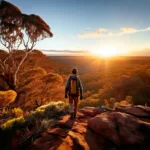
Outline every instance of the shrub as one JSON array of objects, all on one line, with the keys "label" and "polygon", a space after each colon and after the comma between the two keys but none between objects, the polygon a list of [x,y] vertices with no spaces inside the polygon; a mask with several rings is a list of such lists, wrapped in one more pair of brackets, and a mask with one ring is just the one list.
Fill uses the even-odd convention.
[{"label": "shrub", "polygon": [[23,117],[17,117],[19,118],[14,118],[9,120],[3,124],[1,126],[2,130],[8,130],[13,128],[17,128],[23,125],[25,121]]},{"label": "shrub", "polygon": [[62,114],[66,113],[69,107],[67,107],[67,105],[63,102],[60,101],[56,102],[50,102],[49,104],[45,105],[42,106],[37,108],[35,114],[40,113],[42,114],[40,115],[45,114],[45,115],[47,118],[51,117],[49,118],[53,117],[56,117]]},{"label": "shrub", "polygon": [[12,115],[15,117],[19,117],[23,116],[23,112],[21,108],[16,108],[12,109]]},{"label": "shrub", "polygon": [[116,102],[114,105],[114,107],[125,106],[131,106],[131,105],[128,101],[124,100],[120,102]]},{"label": "shrub", "polygon": [[42,131],[46,130],[52,126],[55,121],[52,119],[43,119],[40,124],[40,131]]},{"label": "shrub", "polygon": [[19,86],[25,85],[27,83],[32,80],[34,80],[39,77],[43,76],[47,74],[45,70],[43,68],[37,67],[39,68],[36,68],[28,70],[24,73],[20,75],[19,84]]},{"label": "shrub", "polygon": [[126,99],[125,100],[129,103],[133,104],[133,102],[132,98],[133,100],[132,96],[126,96]]},{"label": "shrub", "polygon": [[9,105],[11,103],[15,101],[17,94],[16,92],[12,90],[7,90],[9,91],[0,91],[0,107],[4,107]]},{"label": "shrub", "polygon": [[67,113],[69,109],[69,105],[63,102],[59,101],[57,102],[51,102],[45,105],[43,105],[39,107],[34,111],[32,111],[29,113],[25,115],[25,119],[28,123],[28,124],[32,123],[36,124],[36,120],[50,119],[54,118],[54,119],[58,117]]},{"label": "shrub", "polygon": [[57,96],[59,98],[60,93],[63,93],[59,91],[61,90],[61,91],[63,90],[60,85],[62,84],[63,80],[61,76],[56,74],[50,73],[45,75],[44,75],[40,77],[35,78],[27,81],[23,86],[19,88],[19,94],[17,98],[17,104],[20,105],[18,106],[23,105],[24,109],[31,110],[32,110],[38,106],[44,104],[48,101],[52,101],[57,99],[56,98]]}]

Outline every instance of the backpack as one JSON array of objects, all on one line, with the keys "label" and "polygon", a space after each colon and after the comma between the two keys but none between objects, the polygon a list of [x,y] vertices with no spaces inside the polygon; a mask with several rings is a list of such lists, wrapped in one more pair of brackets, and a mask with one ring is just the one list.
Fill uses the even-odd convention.
[{"label": "backpack", "polygon": [[70,76],[70,84],[69,95],[72,96],[78,96],[78,90],[77,77],[74,77]]}]

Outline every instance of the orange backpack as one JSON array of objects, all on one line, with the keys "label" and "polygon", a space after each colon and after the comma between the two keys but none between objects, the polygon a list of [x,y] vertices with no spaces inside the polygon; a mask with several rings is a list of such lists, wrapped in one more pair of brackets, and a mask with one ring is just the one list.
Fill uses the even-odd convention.
[{"label": "orange backpack", "polygon": [[78,96],[78,90],[77,81],[77,77],[72,77],[71,75],[70,80],[70,86],[69,95],[72,96]]}]

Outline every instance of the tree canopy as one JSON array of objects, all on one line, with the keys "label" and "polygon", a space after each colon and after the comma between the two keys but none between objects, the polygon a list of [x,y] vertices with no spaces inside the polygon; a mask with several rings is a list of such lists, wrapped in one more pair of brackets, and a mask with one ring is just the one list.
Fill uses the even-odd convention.
[{"label": "tree canopy", "polygon": [[[10,3],[5,1],[1,1],[0,6],[0,30],[0,39],[2,44],[10,51],[15,48],[18,47],[23,43],[25,47],[25,49],[33,49],[37,41],[41,40],[48,37],[52,37],[53,35],[49,26],[42,18],[37,15],[33,14],[29,15],[27,14],[23,14],[19,8]],[[25,43],[25,36],[29,37],[26,39],[28,39]],[[30,44],[30,48],[29,46]]]}]

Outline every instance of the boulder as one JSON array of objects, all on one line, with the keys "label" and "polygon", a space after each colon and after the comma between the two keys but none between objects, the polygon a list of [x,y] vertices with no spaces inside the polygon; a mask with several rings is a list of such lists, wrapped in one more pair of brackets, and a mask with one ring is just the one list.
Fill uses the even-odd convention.
[{"label": "boulder", "polygon": [[85,115],[93,117],[97,115],[98,114],[102,113],[104,111],[100,108],[90,107],[84,107],[84,108],[79,110],[79,112]]},{"label": "boulder", "polygon": [[113,112],[111,113],[103,113],[92,118],[88,121],[88,124],[89,128],[90,128],[101,136],[105,137],[108,140],[114,143],[117,147],[121,147],[123,145],[141,145],[141,143],[144,143],[150,133],[150,123],[146,123],[142,121],[141,121],[133,116],[124,113],[118,112]]}]

